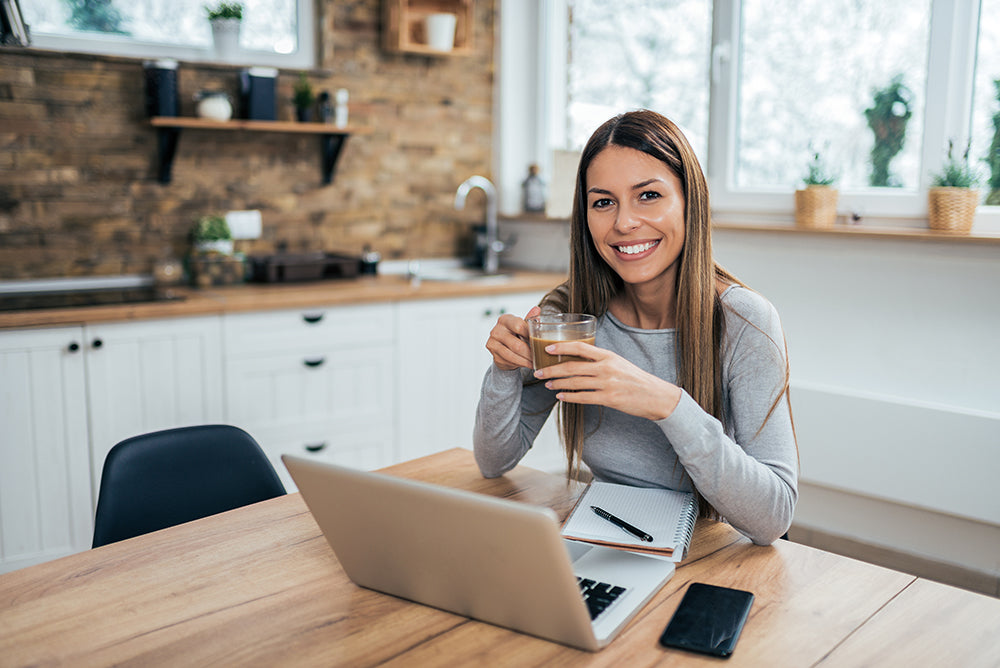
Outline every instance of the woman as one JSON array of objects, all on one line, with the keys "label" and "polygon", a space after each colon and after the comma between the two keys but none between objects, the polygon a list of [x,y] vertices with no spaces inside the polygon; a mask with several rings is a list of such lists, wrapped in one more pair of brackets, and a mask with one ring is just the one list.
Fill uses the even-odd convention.
[{"label": "woman", "polygon": [[[757,544],[770,544],[790,527],[797,495],[797,451],[788,398],[788,368],[781,324],[772,305],[713,262],[707,182],[687,140],[673,122],[651,111],[635,111],[610,119],[593,134],[581,156],[572,211],[570,279],[542,300],[545,311],[591,313],[599,317],[595,345],[568,341],[549,346],[549,353],[584,357],[532,373],[526,320],[509,314],[500,317],[486,344],[494,359],[484,379],[474,435],[475,457],[484,476],[496,477],[513,468],[527,451],[555,404],[560,401],[561,430],[571,475],[582,460],[596,479],[631,485],[696,491],[703,516],[723,518]],[[536,306],[525,317],[541,312]]]}]

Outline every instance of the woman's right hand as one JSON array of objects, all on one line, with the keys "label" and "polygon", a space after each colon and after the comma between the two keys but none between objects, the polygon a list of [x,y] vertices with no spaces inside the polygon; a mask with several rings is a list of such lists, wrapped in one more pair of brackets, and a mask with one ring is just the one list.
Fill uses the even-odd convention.
[{"label": "woman's right hand", "polygon": [[523,319],[511,314],[501,315],[494,326],[486,343],[487,350],[491,353],[495,365],[499,368],[505,370],[511,370],[523,367],[529,369],[533,368],[528,329],[527,319],[541,313],[541,309],[536,305],[527,313]]}]

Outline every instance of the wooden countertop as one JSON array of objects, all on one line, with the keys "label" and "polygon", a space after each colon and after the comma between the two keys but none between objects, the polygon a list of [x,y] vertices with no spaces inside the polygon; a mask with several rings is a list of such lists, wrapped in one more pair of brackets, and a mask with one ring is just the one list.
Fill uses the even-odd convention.
[{"label": "wooden countertop", "polygon": [[174,290],[184,300],[37,310],[12,311],[0,313],[0,329],[85,324],[91,323],[193,316],[260,310],[288,309],[424,299],[467,297],[522,292],[545,292],[567,279],[563,274],[545,272],[517,271],[505,279],[479,279],[468,281],[440,281],[422,280],[416,285],[402,275],[384,275],[301,283],[251,284],[203,289],[183,287]]}]

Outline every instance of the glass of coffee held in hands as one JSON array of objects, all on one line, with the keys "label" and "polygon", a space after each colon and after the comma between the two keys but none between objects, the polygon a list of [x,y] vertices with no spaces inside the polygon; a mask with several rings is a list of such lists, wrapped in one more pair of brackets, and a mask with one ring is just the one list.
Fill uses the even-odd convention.
[{"label": "glass of coffee held in hands", "polygon": [[593,345],[595,341],[596,319],[594,315],[570,313],[550,313],[532,317],[527,320],[533,365],[535,370],[563,362],[584,359],[573,355],[551,355],[545,351],[545,347],[555,343],[570,341],[581,341]]}]

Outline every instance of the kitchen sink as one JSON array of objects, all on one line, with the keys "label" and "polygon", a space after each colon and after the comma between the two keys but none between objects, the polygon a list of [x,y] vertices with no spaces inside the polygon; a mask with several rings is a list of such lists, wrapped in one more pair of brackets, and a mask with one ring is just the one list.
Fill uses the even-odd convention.
[{"label": "kitchen sink", "polygon": [[501,273],[489,274],[479,269],[467,267],[457,267],[446,266],[442,267],[435,267],[419,268],[415,273],[420,280],[435,281],[465,282],[470,281],[482,284],[501,284],[510,281],[514,276],[509,273]]}]

